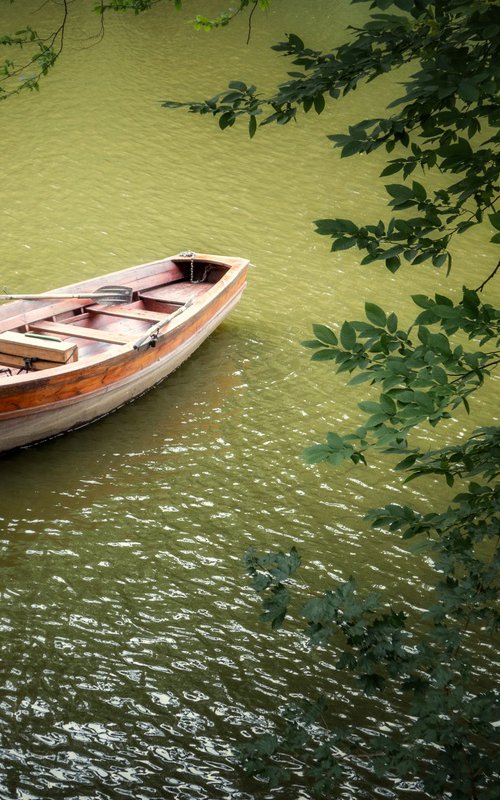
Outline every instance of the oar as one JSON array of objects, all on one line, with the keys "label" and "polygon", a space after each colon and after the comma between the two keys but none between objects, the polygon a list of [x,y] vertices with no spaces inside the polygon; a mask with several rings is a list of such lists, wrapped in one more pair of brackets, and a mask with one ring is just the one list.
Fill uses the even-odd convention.
[{"label": "oar", "polygon": [[91,299],[102,305],[111,305],[127,303],[131,302],[133,294],[133,288],[122,286],[114,286],[110,285],[101,287],[91,292],[66,293],[42,294],[20,294],[10,295],[8,294],[0,295],[0,299],[9,300],[40,300],[63,299]]},{"label": "oar", "polygon": [[182,306],[172,314],[164,319],[156,323],[147,330],[145,334],[133,344],[134,349],[138,349],[150,340],[155,340],[159,332],[164,326],[168,324],[177,316],[186,310],[193,302],[193,298],[191,298]]}]

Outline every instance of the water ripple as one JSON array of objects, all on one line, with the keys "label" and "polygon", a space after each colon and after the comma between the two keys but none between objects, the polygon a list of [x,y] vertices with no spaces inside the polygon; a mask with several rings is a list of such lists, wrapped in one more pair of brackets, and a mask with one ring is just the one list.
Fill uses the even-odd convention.
[{"label": "water ripple", "polygon": [[[8,105],[3,132],[4,280],[14,289],[35,291],[148,260],[189,247],[202,251],[241,253],[257,264],[239,307],[194,356],[162,385],[94,426],[2,460],[0,518],[1,670],[0,677],[0,800],[159,800],[223,800],[306,799],[297,762],[287,761],[297,777],[286,790],[273,792],[241,775],[236,754],[239,744],[280,724],[285,703],[325,689],[340,720],[355,719],[369,731],[405,712],[397,703],[358,698],[356,685],[334,670],[335,652],[311,651],[293,629],[275,634],[259,622],[260,604],[247,585],[242,558],[247,547],[300,549],[303,560],[297,590],[323,592],[352,573],[410,612],[424,605],[431,566],[416,559],[395,536],[369,530],[362,516],[370,506],[409,499],[421,508],[450,496],[438,483],[426,490],[390,482],[382,458],[368,467],[312,468],[301,462],[300,451],[332,429],[358,426],[357,396],[299,346],[313,323],[360,317],[365,299],[400,308],[400,283],[388,274],[360,272],[352,252],[330,255],[309,221],[330,213],[355,217],[362,201],[367,216],[380,217],[385,199],[373,187],[381,168],[377,158],[358,167],[332,156],[325,136],[357,116],[355,104],[281,130],[264,129],[258,146],[236,127],[227,137],[190,115],[166,114],[157,101],[168,96],[212,94],[239,71],[267,82],[283,67],[256,41],[243,49],[241,26],[224,32],[224,49],[216,36],[200,37],[158,9],[145,16],[114,18],[103,44],[86,52],[77,46],[89,26],[81,6],[77,8],[64,64],[37,96]],[[280,38],[290,20],[319,39],[318,19],[336,21],[354,13],[350,5],[310,0],[306,16],[299,0],[273,10],[259,34],[270,43]],[[349,773],[338,798],[423,797],[418,782],[394,790],[373,786],[362,762]],[[476,407],[476,422],[489,422],[498,414],[492,397],[483,396]],[[496,659],[493,645],[478,648],[478,681]],[[457,258],[458,285],[476,251],[474,240]],[[435,290],[436,274],[412,276],[414,291]],[[43,14],[56,13],[56,5],[44,4]],[[383,101],[371,92],[370,104]]]}]

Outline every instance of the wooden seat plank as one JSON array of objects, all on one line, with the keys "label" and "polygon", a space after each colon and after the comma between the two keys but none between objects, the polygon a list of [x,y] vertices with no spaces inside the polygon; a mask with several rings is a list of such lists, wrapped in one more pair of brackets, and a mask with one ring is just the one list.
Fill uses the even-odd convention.
[{"label": "wooden seat plank", "polygon": [[164,302],[181,303],[185,303],[190,299],[198,296],[213,288],[214,284],[208,282],[196,283],[192,283],[188,281],[180,281],[165,286],[150,290],[139,292],[139,297],[144,300],[151,300]]},{"label": "wooden seat plank", "polygon": [[163,320],[168,318],[168,314],[136,308],[131,309],[118,306],[106,306],[96,305],[86,307],[86,311],[95,314],[103,314],[123,318],[138,320],[142,320],[154,322]]},{"label": "wooden seat plank", "polygon": [[51,332],[59,335],[70,336],[116,344],[126,344],[130,342],[130,338],[121,334],[115,333],[111,331],[99,330],[66,323],[57,323],[46,321],[42,321],[30,324],[30,328],[35,331],[42,331]]}]

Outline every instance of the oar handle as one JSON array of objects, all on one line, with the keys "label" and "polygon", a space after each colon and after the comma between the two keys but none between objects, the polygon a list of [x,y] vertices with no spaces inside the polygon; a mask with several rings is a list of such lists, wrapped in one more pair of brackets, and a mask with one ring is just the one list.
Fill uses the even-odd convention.
[{"label": "oar handle", "polygon": [[[0,299],[7,300],[38,300],[61,299],[76,299],[82,297],[82,295],[68,294],[15,294],[11,295],[5,294],[1,294]],[[85,295],[85,298],[93,298],[94,293]]]},{"label": "oar handle", "polygon": [[9,300],[39,300],[44,301],[56,299],[56,300],[67,299],[83,299],[96,300],[103,304],[121,304],[131,302],[133,296],[133,292],[132,288],[123,286],[103,286],[89,292],[81,291],[73,293],[57,293],[31,294],[4,294],[0,295],[0,299]]},{"label": "oar handle", "polygon": [[153,338],[155,338],[161,329],[168,324],[177,316],[186,310],[193,303],[193,299],[191,298],[182,306],[172,314],[156,323],[147,330],[144,335],[135,342],[133,346],[134,349],[138,349]]}]

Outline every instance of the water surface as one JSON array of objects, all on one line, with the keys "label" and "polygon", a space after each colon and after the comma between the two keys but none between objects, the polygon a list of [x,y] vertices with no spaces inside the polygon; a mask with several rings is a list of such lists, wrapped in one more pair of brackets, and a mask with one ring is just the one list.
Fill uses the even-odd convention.
[{"label": "water surface", "polygon": [[[246,548],[300,548],[304,562],[300,581],[315,592],[352,573],[410,611],[424,602],[429,568],[401,546],[398,538],[369,530],[362,517],[368,507],[409,499],[421,508],[446,500],[448,493],[438,482],[404,488],[376,458],[368,468],[307,467],[300,459],[301,450],[331,430],[357,426],[359,389],[346,389],[325,366],[311,364],[299,341],[309,337],[311,323],[360,318],[366,299],[397,310],[404,320],[411,312],[402,295],[445,288],[445,275],[421,268],[400,276],[358,266],[354,251],[330,255],[327,241],[314,234],[312,220],[328,215],[373,220],[384,214],[385,193],[378,179],[383,157],[341,161],[325,137],[360,117],[381,112],[393,89],[389,81],[355,93],[342,104],[283,128],[266,127],[250,142],[244,127],[222,133],[209,120],[161,109],[161,100],[210,97],[233,77],[269,86],[286,75],[286,63],[268,47],[292,29],[316,48],[339,42],[344,25],[362,12],[344,2],[275,3],[267,18],[256,16],[249,46],[243,20],[213,35],[194,32],[186,23],[193,11],[176,14],[162,4],[144,16],[110,15],[103,41],[89,48],[99,25],[85,4],[71,5],[71,22],[61,63],[37,94],[2,103],[2,283],[12,292],[39,291],[185,250],[247,256],[254,264],[245,296],[228,321],[167,381],[137,401],[96,424],[46,444],[3,457],[0,466],[2,637],[0,798],[26,800],[153,798],[246,800],[271,796],[263,785],[245,780],[235,765],[235,748],[255,733],[273,727],[286,700],[327,688],[337,710],[373,728],[396,711],[381,701],[352,710],[353,689],[333,669],[327,652],[310,652],[294,629],[274,635],[258,621],[259,607],[245,580],[242,556]],[[480,237],[474,233],[460,245],[448,291],[455,294],[473,269],[479,284],[492,265],[491,253],[479,249]],[[494,398],[486,392],[474,403],[474,422],[462,416],[454,423],[463,431],[496,417]],[[362,770],[349,778],[338,797],[371,797]],[[58,7],[47,3],[36,12],[42,26],[57,18]],[[20,10],[17,3],[3,11],[12,29],[18,26]],[[398,793],[386,786],[384,796],[422,796],[414,786]],[[298,782],[275,797],[304,797]],[[488,670],[493,656],[485,646],[479,665]],[[448,429],[432,433],[445,442]]]}]

